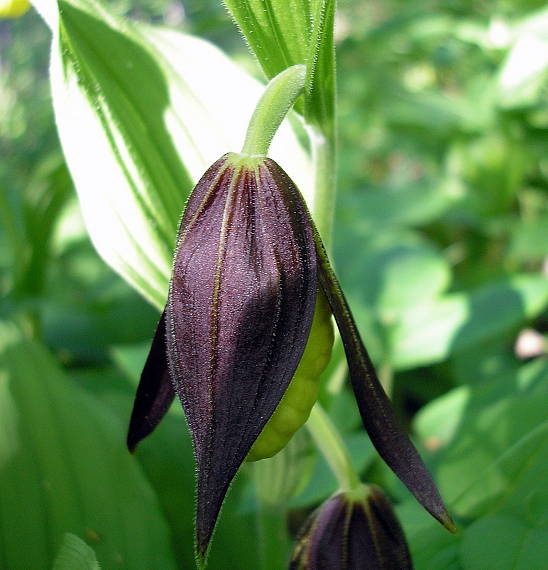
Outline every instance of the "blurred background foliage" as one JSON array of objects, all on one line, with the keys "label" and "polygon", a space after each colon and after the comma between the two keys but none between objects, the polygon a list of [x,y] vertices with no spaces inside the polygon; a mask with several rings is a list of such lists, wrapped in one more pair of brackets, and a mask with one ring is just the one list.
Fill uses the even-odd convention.
[{"label": "blurred background foliage", "polygon": [[[548,556],[548,496],[546,492],[548,381],[546,326],[548,231],[548,12],[542,1],[493,0],[484,2],[339,0],[337,22],[339,144],[338,189],[333,252],[336,265],[365,340],[402,417],[408,423],[462,532],[453,538],[431,522],[372,451],[344,381],[345,370],[339,345],[322,390],[322,401],[343,434],[363,479],[383,485],[396,503],[418,568],[542,568]],[[176,407],[133,459],[125,451],[124,436],[137,380],[158,314],[97,256],[87,236],[56,133],[48,85],[49,31],[34,11],[17,20],[0,22],[0,288],[0,568],[46,568],[70,554],[82,546],[81,559],[93,558],[83,541],[90,545],[105,568],[192,568],[193,460],[182,412]],[[281,456],[256,466],[255,489],[247,468],[231,490],[214,543],[210,568],[257,568],[254,491],[273,496],[273,485],[290,510],[289,529],[293,534],[310,509],[335,490],[335,481],[302,433]],[[187,31],[211,40],[256,74],[258,69],[219,1],[117,0],[109,4],[118,14]],[[26,529],[25,537],[13,533],[19,523]],[[19,454],[18,445],[32,449],[32,454]],[[274,562],[263,559],[264,568],[275,568]]]}]

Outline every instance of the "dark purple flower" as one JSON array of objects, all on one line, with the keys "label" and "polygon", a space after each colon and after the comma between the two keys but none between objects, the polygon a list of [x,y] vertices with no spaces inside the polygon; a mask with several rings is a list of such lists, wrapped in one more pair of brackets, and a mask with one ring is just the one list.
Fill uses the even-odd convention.
[{"label": "dark purple flower", "polygon": [[197,510],[197,550],[204,557],[223,500],[232,479],[287,389],[304,350],[312,322],[317,290],[317,272],[314,239],[306,208],[297,189],[289,183],[279,167],[268,159],[256,160],[228,154],[215,163],[200,180],[188,201],[180,227],[168,302],[157,331],[138,391],[128,437],[130,449],[153,429],[167,409],[175,391],[181,400],[192,436],[198,471]]},{"label": "dark purple flower", "polygon": [[269,158],[227,154],[210,167],[192,192],[181,221],[167,305],[159,323],[138,388],[128,434],[128,445],[131,450],[153,430],[166,412],[176,393],[182,403],[193,440],[197,469],[196,545],[199,558],[205,558],[218,514],[231,481],[287,389],[303,353],[310,332],[318,286],[322,287],[338,325],[348,359],[351,382],[365,427],[381,456],[431,514],[451,529],[453,524],[426,467],[401,426],[380,384],[301,194],[283,170]]},{"label": "dark purple flower", "polygon": [[413,566],[403,531],[390,503],[380,488],[369,484],[351,492],[340,492],[332,496],[309,517],[300,532],[291,559],[290,570],[409,570]]}]

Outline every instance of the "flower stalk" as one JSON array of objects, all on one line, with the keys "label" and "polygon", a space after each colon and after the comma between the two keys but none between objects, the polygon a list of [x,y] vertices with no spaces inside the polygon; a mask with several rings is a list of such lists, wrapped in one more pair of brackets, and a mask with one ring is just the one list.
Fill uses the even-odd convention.
[{"label": "flower stalk", "polygon": [[304,91],[306,75],[306,65],[296,65],[286,69],[269,82],[254,111],[249,124],[241,154],[251,156],[266,156],[273,138],[283,120],[298,98]]},{"label": "flower stalk", "polygon": [[317,128],[313,126],[307,130],[311,144],[313,166],[314,172],[314,198],[312,212],[315,223],[325,247],[330,250],[333,223],[336,188],[336,143],[333,138],[325,135]]},{"label": "flower stalk", "polygon": [[329,417],[318,402],[312,410],[306,426],[316,445],[323,455],[336,478],[341,491],[350,492],[360,487],[360,480],[351,463],[349,452],[338,431],[331,421]]}]

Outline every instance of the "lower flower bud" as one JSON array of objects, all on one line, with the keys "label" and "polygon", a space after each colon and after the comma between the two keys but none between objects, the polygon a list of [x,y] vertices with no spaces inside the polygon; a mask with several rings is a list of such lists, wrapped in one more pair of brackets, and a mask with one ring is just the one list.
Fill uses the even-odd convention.
[{"label": "lower flower bud", "polygon": [[301,531],[291,559],[290,570],[405,570],[413,568],[404,534],[390,503],[380,488],[373,485],[364,485],[354,491],[337,493],[330,498],[309,517]]}]

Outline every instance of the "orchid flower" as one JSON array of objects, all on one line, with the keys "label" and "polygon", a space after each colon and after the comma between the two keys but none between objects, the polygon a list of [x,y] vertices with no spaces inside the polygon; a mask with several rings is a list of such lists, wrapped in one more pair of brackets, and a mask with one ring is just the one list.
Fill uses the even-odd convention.
[{"label": "orchid flower", "polygon": [[[319,295],[324,295],[335,318],[345,348],[351,383],[363,423],[379,454],[429,512],[450,530],[454,527],[431,476],[399,422],[381,386],[308,209],[297,187],[279,165],[266,156],[271,138],[303,86],[304,66],[293,66],[272,80],[257,108],[242,153],[226,153],[207,170],[189,197],[180,225],[167,303],[157,328],[137,392],[128,435],[128,445],[131,450],[152,431],[165,414],[176,394],[182,403],[192,438],[197,468],[196,547],[199,561],[205,559],[222,503],[233,478],[284,397],[306,348]],[[279,110],[265,133],[257,117],[271,112],[274,96]]]}]

